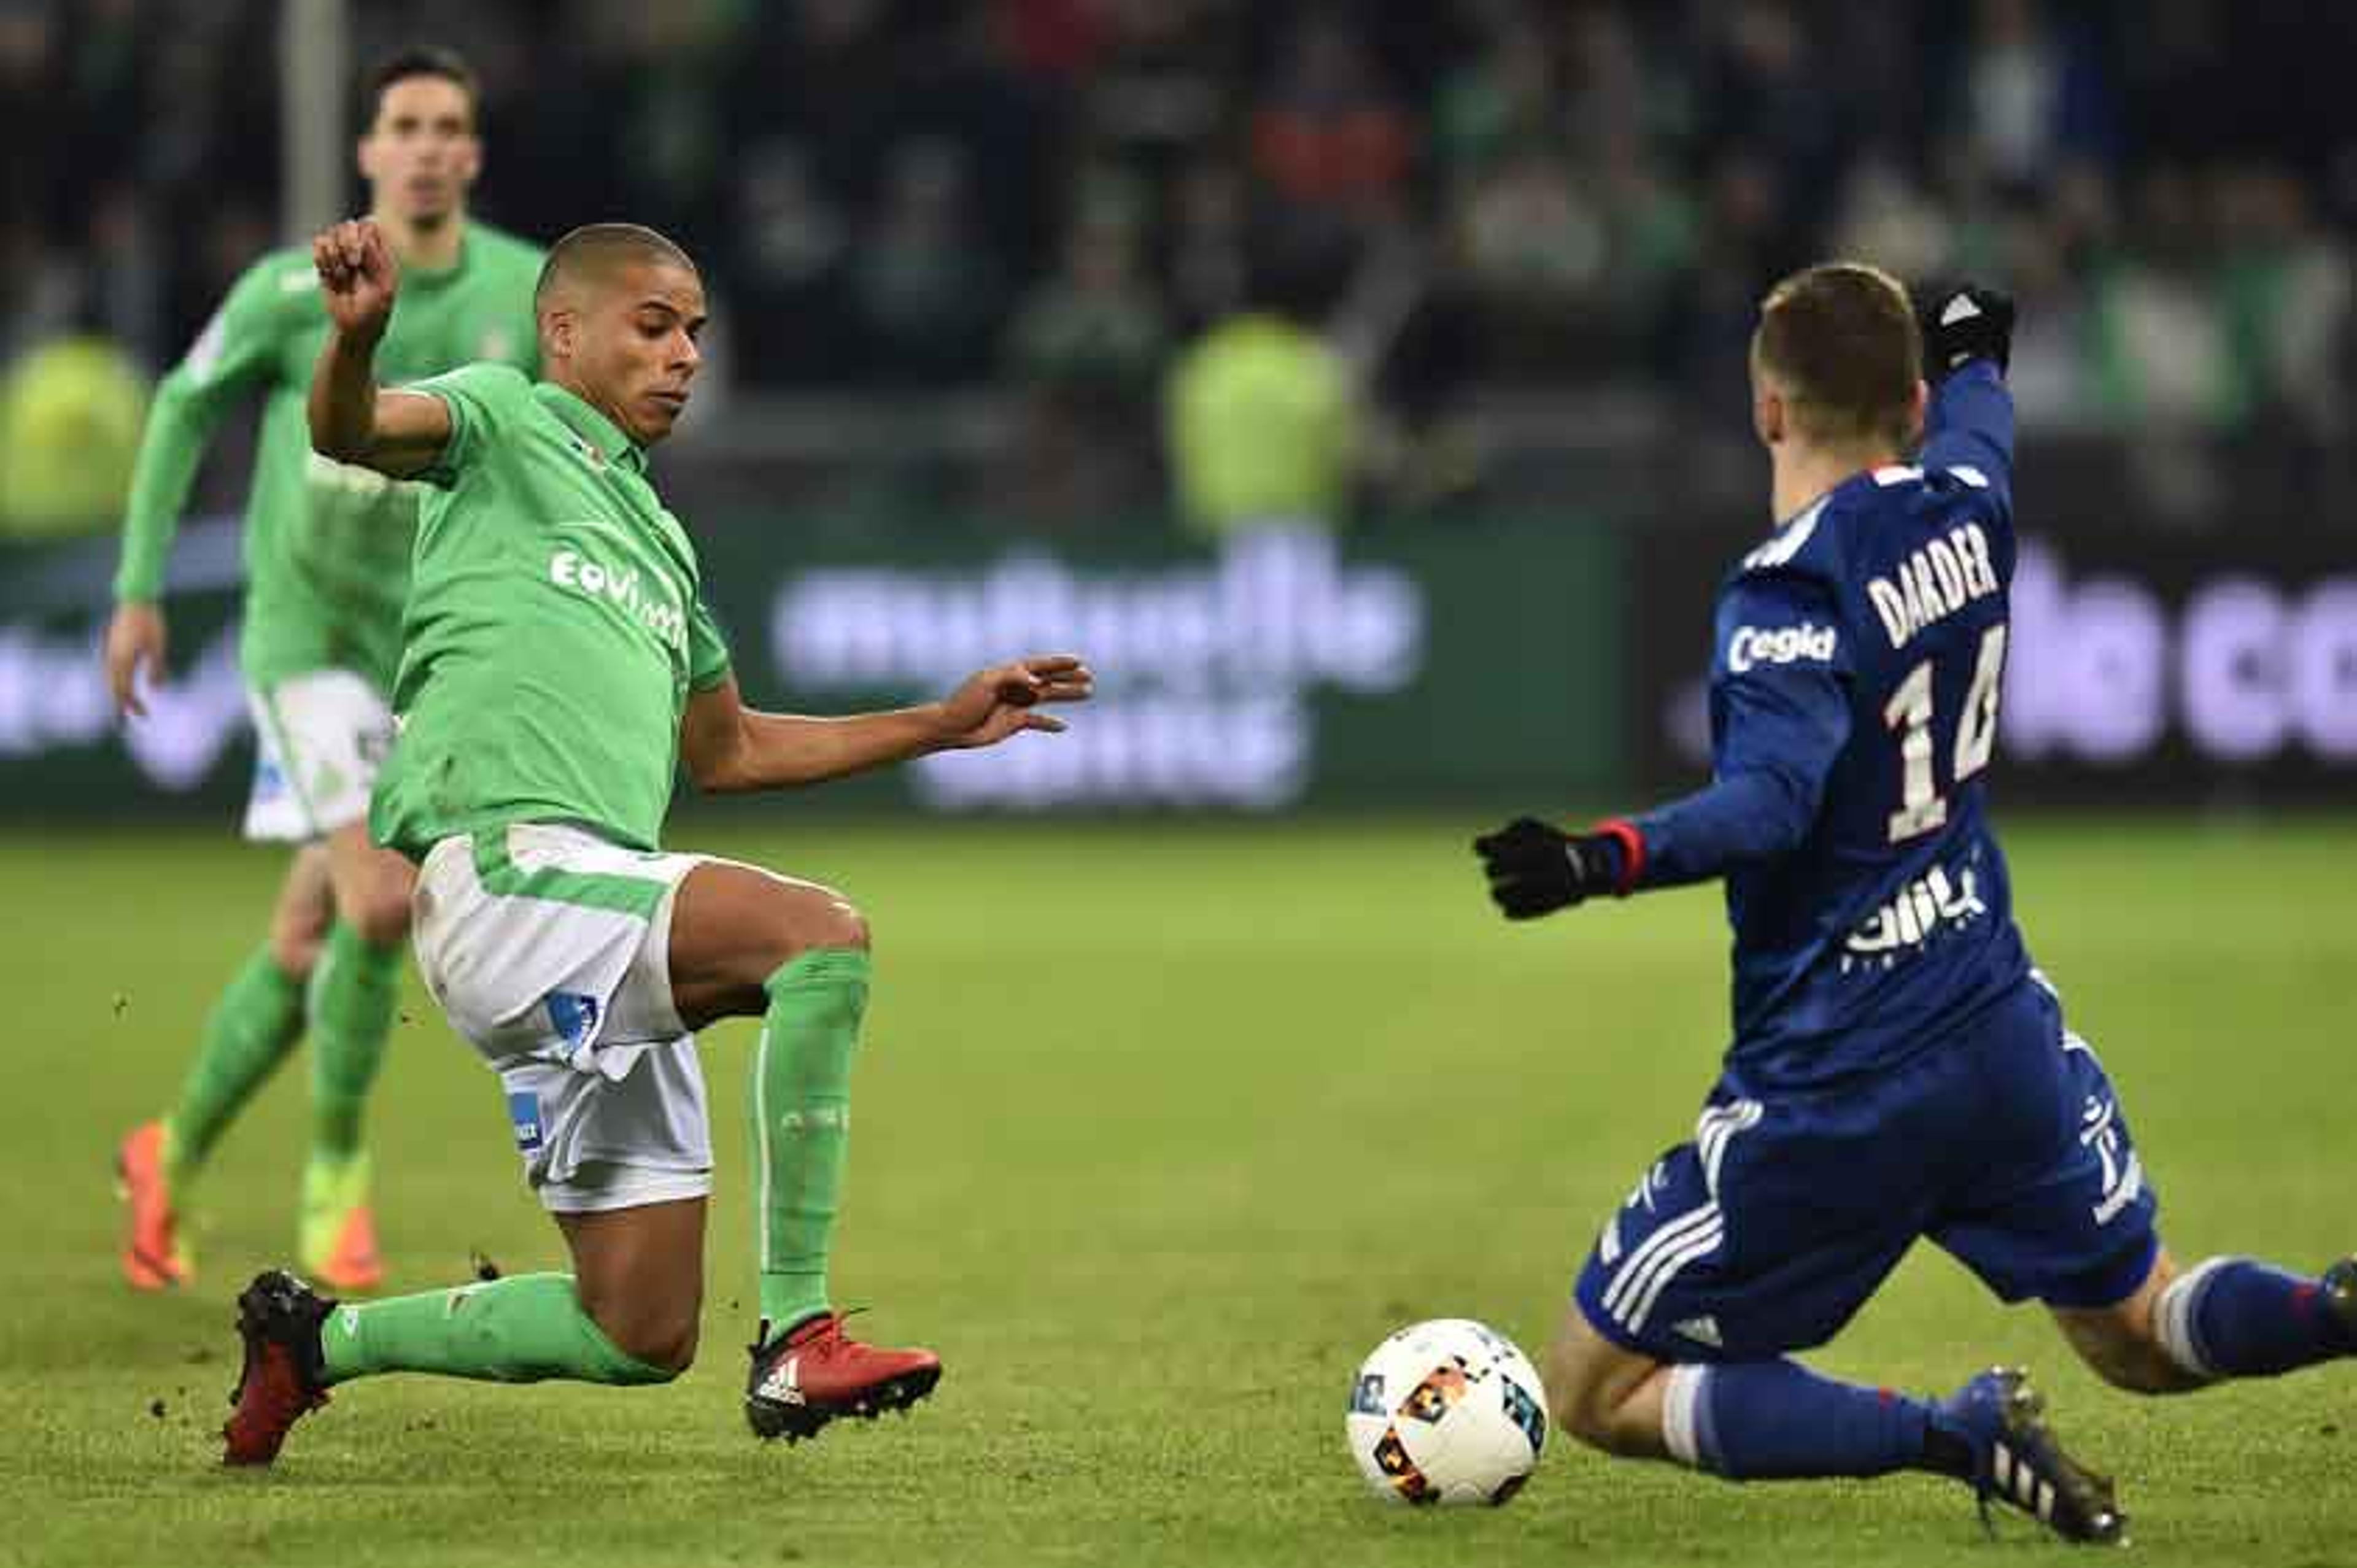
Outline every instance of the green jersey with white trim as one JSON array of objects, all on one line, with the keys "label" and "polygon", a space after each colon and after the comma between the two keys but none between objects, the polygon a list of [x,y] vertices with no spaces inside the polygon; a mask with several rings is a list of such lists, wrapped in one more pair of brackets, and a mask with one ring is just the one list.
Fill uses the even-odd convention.
[{"label": "green jersey with white trim", "polygon": [[[216,422],[237,401],[258,391],[264,405],[245,515],[243,557],[248,585],[240,656],[248,683],[261,689],[313,669],[349,668],[389,691],[399,655],[399,628],[421,489],[322,457],[311,449],[306,406],[314,368],[329,326],[308,247],[274,251],[244,273],[179,365],[160,384],[137,458],[114,594],[119,601],[157,598],[178,516]],[[489,359],[532,371],[538,363],[533,295],[544,253],[530,244],[479,223],[468,223],[457,264],[440,272],[404,270],[395,311],[376,357],[381,378],[395,384]]]},{"label": "green jersey with white trim", "polygon": [[440,839],[527,822],[572,822],[631,848],[655,849],[673,790],[687,693],[718,685],[730,671],[726,646],[698,595],[699,570],[692,542],[647,479],[645,455],[608,419],[571,392],[499,365],[474,365],[415,385],[448,408],[453,432],[426,484],[393,703],[401,729],[372,800],[372,836],[416,860]]}]

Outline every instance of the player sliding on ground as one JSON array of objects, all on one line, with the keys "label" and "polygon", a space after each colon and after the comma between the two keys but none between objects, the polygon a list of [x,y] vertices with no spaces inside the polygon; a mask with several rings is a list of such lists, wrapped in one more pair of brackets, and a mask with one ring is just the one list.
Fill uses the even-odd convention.
[{"label": "player sliding on ground", "polygon": [[375,838],[419,864],[414,941],[422,972],[453,1024],[499,1071],[529,1181],[565,1237],[575,1268],[340,1308],[285,1273],[264,1273],[240,1298],[244,1361],[224,1455],[231,1464],[269,1463],[292,1423],[346,1380],[398,1369],[511,1381],[666,1382],[691,1363],[698,1337],[710,1147],[694,1032],[724,1016],[764,1019],[749,1070],[761,1309],[745,1406],[759,1435],[808,1437],[836,1417],[909,1406],[933,1389],[942,1366],[929,1350],[877,1348],[848,1337],[831,1302],[826,1267],[845,1158],[852,1058],[869,985],[866,924],[838,893],[740,865],[657,847],[678,764],[705,790],[750,790],[813,783],[944,748],[982,746],[1062,725],[1038,706],[1088,697],[1091,672],[1073,657],[1035,658],[977,672],[942,701],[907,710],[822,720],[746,709],[719,634],[700,600],[694,547],[649,480],[646,451],[669,435],[691,394],[707,306],[697,268],[671,241],[640,227],[602,224],[568,233],[551,252],[536,295],[544,381],[477,364],[397,392],[376,387],[371,358],[394,313],[397,273],[376,226],[360,221],[325,231],[314,249],[333,324],[310,392],[311,438],[328,455],[427,484],[394,705],[403,727],[372,800]]},{"label": "player sliding on ground", "polygon": [[[247,583],[239,656],[258,736],[256,778],[243,828],[249,839],[297,843],[268,934],[213,1004],[177,1105],[123,1138],[116,1161],[129,1212],[121,1263],[132,1285],[150,1291],[187,1283],[193,1269],[180,1219],[190,1186],[221,1136],[307,1030],[312,1038],[312,1138],[301,1185],[299,1259],[305,1270],[341,1290],[371,1290],[382,1279],[361,1125],[393,1023],[410,904],[411,867],[368,841],[369,788],[393,730],[389,707],[418,490],[314,454],[304,417],[312,365],[328,328],[308,249],[276,251],[250,267],[161,389],[140,448],[104,656],[116,704],[130,715],[145,713],[138,680],[161,677],[167,629],[159,601],[174,527],[214,424],[227,409],[259,392],[264,408],[242,546]],[[544,256],[537,249],[468,219],[466,200],[481,164],[475,77],[457,55],[430,48],[395,54],[370,76],[371,119],[357,147],[374,216],[413,281],[402,317],[380,354],[393,376],[422,377],[479,360],[537,362],[531,292]]]},{"label": "player sliding on ground", "polygon": [[[1571,834],[1526,817],[1477,841],[1495,899],[1512,919],[1539,917],[1588,898],[1724,877],[1734,937],[1734,1041],[1694,1135],[1645,1172],[1589,1255],[1545,1371],[1552,1408],[1568,1433],[1614,1455],[1669,1459],[1734,1480],[1939,1472],[2032,1514],[2071,1541],[2116,1541],[2126,1528],[2111,1486],[2059,1448],[2023,1372],[1992,1369],[1937,1402],[1826,1380],[1786,1358],[1835,1335],[1921,1235],[1953,1253],[2004,1300],[2040,1299],[2089,1365],[2117,1387],[2154,1394],[2309,1366],[2357,1348],[2357,1262],[2306,1279],[2236,1258],[2179,1271],[2158,1240],[2155,1200],[2110,1081],[2024,950],[1985,799],[2007,646],[2007,590],[2016,560],[2011,490],[2010,301],[1977,287],[1931,293],[1919,325],[1900,286],[1873,268],[1835,263],[1795,274],[1766,296],[1750,351],[1754,424],[1771,457],[1775,532],[1730,572],[1718,597],[1711,686],[1714,783],[1640,817]],[[1920,457],[1901,461],[1925,414],[1924,370],[1937,381]]]}]

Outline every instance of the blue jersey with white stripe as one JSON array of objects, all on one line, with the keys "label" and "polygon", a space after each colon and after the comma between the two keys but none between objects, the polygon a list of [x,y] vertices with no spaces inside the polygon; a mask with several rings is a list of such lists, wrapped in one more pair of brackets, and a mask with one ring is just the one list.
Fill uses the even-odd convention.
[{"label": "blue jersey with white stripe", "polygon": [[1649,887],[1723,876],[1734,942],[1732,1072],[1764,1088],[1821,1084],[1891,1066],[1956,1029],[2024,981],[2029,960],[2012,918],[2006,865],[1987,820],[1986,800],[2007,650],[2007,592],[2016,556],[2011,505],[2012,403],[1997,371],[1978,360],[1954,373],[1935,392],[1921,461],[1856,475],[1792,519],[1728,573],[1717,600],[1710,697],[1715,779],[1702,791],[1634,819],[1643,853],[1635,885]]}]

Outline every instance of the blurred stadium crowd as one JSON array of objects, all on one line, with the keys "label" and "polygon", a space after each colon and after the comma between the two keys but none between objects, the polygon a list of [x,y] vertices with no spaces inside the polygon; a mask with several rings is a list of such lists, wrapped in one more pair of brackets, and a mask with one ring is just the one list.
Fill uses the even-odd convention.
[{"label": "blurred stadium crowd", "polygon": [[[1449,5],[1364,0],[424,0],[352,7],[355,57],[427,38],[463,49],[482,73],[487,163],[477,210],[537,240],[592,218],[630,217],[675,232],[717,281],[729,383],[754,392],[986,390],[1013,394],[1042,451],[1154,440],[1166,392],[1189,345],[1254,306],[1315,323],[1343,379],[1396,431],[1442,431],[1483,396],[1619,385],[1655,395],[1683,421],[1741,421],[1740,351],[1760,291],[1784,270],[1827,253],[1864,254],[1910,276],[1956,269],[2003,279],[2024,301],[2016,389],[2040,428],[2283,434],[2323,447],[2347,430],[2352,353],[2350,243],[2357,220],[2357,6],[2277,0],[1453,0]],[[0,367],[61,341],[111,345],[127,373],[150,376],[176,358],[236,273],[281,233],[274,5],[217,0],[1,0]]]}]

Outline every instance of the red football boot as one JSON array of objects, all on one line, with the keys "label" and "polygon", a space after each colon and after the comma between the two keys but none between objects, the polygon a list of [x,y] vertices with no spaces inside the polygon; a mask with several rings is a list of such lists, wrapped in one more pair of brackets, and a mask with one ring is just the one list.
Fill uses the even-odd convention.
[{"label": "red football boot", "polygon": [[260,1273],[239,1298],[239,1330],[244,1348],[240,1380],[231,1397],[234,1412],[221,1432],[225,1441],[223,1463],[233,1466],[266,1466],[275,1458],[289,1429],[301,1416],[328,1402],[319,1328],[337,1304],[314,1293],[306,1283],[280,1270]]},{"label": "red football boot", "polygon": [[774,1340],[765,1320],[759,1342],[750,1347],[751,1367],[747,1384],[746,1413],[753,1432],[762,1439],[784,1438],[791,1442],[816,1435],[830,1421],[841,1416],[874,1417],[887,1410],[905,1410],[929,1395],[942,1376],[942,1363],[931,1351],[920,1348],[880,1348],[849,1337],[843,1329],[844,1315],[831,1311],[808,1317]]}]

